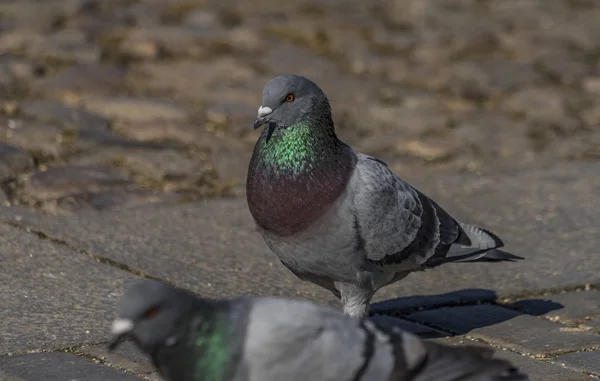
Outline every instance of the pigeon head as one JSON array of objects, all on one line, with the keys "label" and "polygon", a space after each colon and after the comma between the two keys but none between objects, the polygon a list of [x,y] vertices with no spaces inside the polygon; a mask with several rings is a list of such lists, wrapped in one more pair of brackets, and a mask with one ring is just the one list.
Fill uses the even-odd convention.
[{"label": "pigeon head", "polygon": [[323,92],[315,83],[304,77],[296,75],[281,75],[268,82],[262,93],[262,104],[259,108],[257,118],[254,123],[254,130],[266,124],[268,129],[266,137],[267,143],[274,131],[280,128],[293,127],[302,121],[311,120],[326,121],[328,125],[332,126],[330,105],[326,96]]},{"label": "pigeon head", "polygon": [[165,284],[148,280],[144,280],[135,284],[126,291],[120,302],[118,316],[112,323],[111,332],[113,337],[109,345],[109,350],[114,350],[124,339],[131,338],[142,350],[150,352],[155,348],[164,345],[168,346],[173,345],[177,342],[176,329],[180,320],[191,307],[194,299],[184,291],[170,287]]}]

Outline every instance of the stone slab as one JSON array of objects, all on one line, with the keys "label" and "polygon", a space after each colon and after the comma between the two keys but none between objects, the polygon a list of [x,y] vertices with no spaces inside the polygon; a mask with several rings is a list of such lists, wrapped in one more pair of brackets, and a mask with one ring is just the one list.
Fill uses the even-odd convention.
[{"label": "stone slab", "polygon": [[[376,300],[383,300],[402,296],[446,294],[450,291],[475,288],[494,291],[501,297],[566,288],[600,281],[600,258],[596,241],[600,217],[593,201],[600,190],[600,179],[596,165],[578,163],[571,165],[565,164],[546,169],[489,175],[440,176],[433,178],[415,179],[414,184],[437,200],[450,212],[462,220],[487,227],[502,237],[507,245],[506,250],[525,256],[527,260],[516,263],[449,264],[433,270],[412,274],[404,280],[379,292]],[[328,292],[299,281],[269,252],[256,231],[244,197],[208,201],[186,205],[151,207],[101,213],[83,213],[64,217],[23,217],[19,223],[80,248],[211,296],[228,296],[243,293],[294,297],[300,296],[330,303],[333,299]],[[565,192],[563,183],[569,183],[569,191]]]},{"label": "stone slab", "polygon": [[557,363],[570,368],[591,373],[597,376],[600,376],[600,351],[597,350],[593,351],[587,351],[571,353],[559,356],[554,359],[553,362]]},{"label": "stone slab", "polygon": [[2,249],[0,253],[0,330],[0,355],[11,353],[21,353],[28,350],[51,349],[79,345],[83,343],[95,343],[105,340],[109,331],[110,322],[114,317],[117,302],[123,287],[135,279],[133,275],[105,264],[98,263],[93,259],[83,254],[14,227],[0,225],[0,235],[2,239]]},{"label": "stone slab", "polygon": [[15,356],[10,356],[0,357],[0,368],[10,376],[18,377],[16,381],[37,381],[41,380],[48,381],[64,381],[68,380],[103,381],[107,380],[122,381],[140,381],[141,379],[133,375],[125,373],[117,369],[96,363],[90,360],[70,354],[61,352],[51,352],[47,353],[39,353]]},{"label": "stone slab", "polygon": [[[591,376],[553,364],[548,361],[539,360],[524,356],[505,350],[500,350],[496,348],[492,348],[495,352],[494,356],[504,359],[509,361],[528,375],[530,381],[590,381],[595,380]],[[463,336],[457,336],[448,338],[434,339],[433,341],[449,345],[468,345],[485,347],[490,348],[490,346],[486,344],[468,339]]]},{"label": "stone slab", "polygon": [[505,348],[532,355],[545,355],[596,347],[600,346],[600,335],[566,327],[548,320],[521,314],[501,307],[489,305],[454,307],[431,310],[413,313],[407,316],[412,320],[457,333],[464,334],[490,342]]}]

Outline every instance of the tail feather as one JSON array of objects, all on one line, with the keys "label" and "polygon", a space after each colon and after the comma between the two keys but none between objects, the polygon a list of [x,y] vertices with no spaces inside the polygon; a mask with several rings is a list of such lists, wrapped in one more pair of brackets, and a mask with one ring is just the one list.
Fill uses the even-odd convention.
[{"label": "tail feather", "polygon": [[380,332],[388,336],[393,345],[397,366],[388,380],[399,381],[512,381],[528,380],[528,376],[522,373],[507,360],[494,358],[494,350],[490,347],[486,347],[470,345],[462,346],[454,346],[428,341],[401,329],[398,325],[390,322],[370,320],[375,323]]},{"label": "tail feather", "polygon": [[500,248],[504,246],[503,241],[497,236],[488,230],[486,229],[473,226],[462,223],[459,223],[464,232],[467,234],[471,242],[471,246],[476,246],[480,248]]},{"label": "tail feather", "polygon": [[501,261],[513,261],[522,260],[525,258],[501,250],[493,249],[486,252],[484,257],[481,258],[481,260],[494,262]]},{"label": "tail feather", "polygon": [[491,381],[508,381],[529,380],[528,376],[521,372],[510,363],[505,360],[492,357],[493,351],[484,348],[472,346],[456,347],[452,347],[430,342],[425,342],[424,344],[427,350],[427,355],[425,359],[413,372],[413,377],[409,380],[416,381]]},{"label": "tail feather", "polygon": [[498,249],[504,246],[503,241],[489,230],[461,223],[460,225],[463,231],[468,237],[471,242],[471,246],[466,246],[455,244],[451,246],[445,256],[445,259],[452,262],[472,262],[476,261],[487,262],[510,261],[520,260],[525,259],[518,256]]}]

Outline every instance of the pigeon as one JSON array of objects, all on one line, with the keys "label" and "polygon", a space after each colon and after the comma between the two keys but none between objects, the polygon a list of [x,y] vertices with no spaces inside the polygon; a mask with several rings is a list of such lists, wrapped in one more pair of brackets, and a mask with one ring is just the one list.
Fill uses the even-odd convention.
[{"label": "pigeon", "polygon": [[492,358],[493,351],[474,347],[453,347],[425,341],[399,328],[374,322],[370,319],[359,320],[345,315],[340,311],[304,300],[297,300],[240,296],[232,299],[218,300],[201,299],[182,289],[169,286],[161,282],[143,280],[127,289],[120,302],[118,316],[112,323],[112,336],[108,349],[113,351],[122,342],[128,339],[149,356],[162,377],[167,381],[304,381],[308,380],[331,381],[460,381],[497,381],[528,380],[527,376],[505,360]]},{"label": "pigeon", "polygon": [[393,173],[383,160],[357,152],[336,136],[328,97],[312,80],[296,75],[282,75],[273,79],[265,86],[254,129],[266,125],[256,143],[249,166],[246,185],[247,204],[260,233],[269,248],[289,270],[302,280],[312,282],[333,292],[342,301],[344,313],[361,319],[368,314],[370,301],[378,289],[404,278],[414,271],[420,271],[451,262],[485,262],[514,261],[524,258],[499,250],[504,245],[501,239],[488,230],[459,222],[452,217],[434,201]]}]

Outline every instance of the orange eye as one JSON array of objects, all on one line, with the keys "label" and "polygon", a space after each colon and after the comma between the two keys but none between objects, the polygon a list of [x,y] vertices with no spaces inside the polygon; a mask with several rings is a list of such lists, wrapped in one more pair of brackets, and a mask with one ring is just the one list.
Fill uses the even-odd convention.
[{"label": "orange eye", "polygon": [[146,311],[146,317],[152,317],[156,316],[159,312],[160,311],[159,307],[155,307],[157,306],[153,307],[152,307]]},{"label": "orange eye", "polygon": [[285,99],[286,102],[293,102],[295,99],[295,97],[293,93],[291,93],[287,95]]}]

